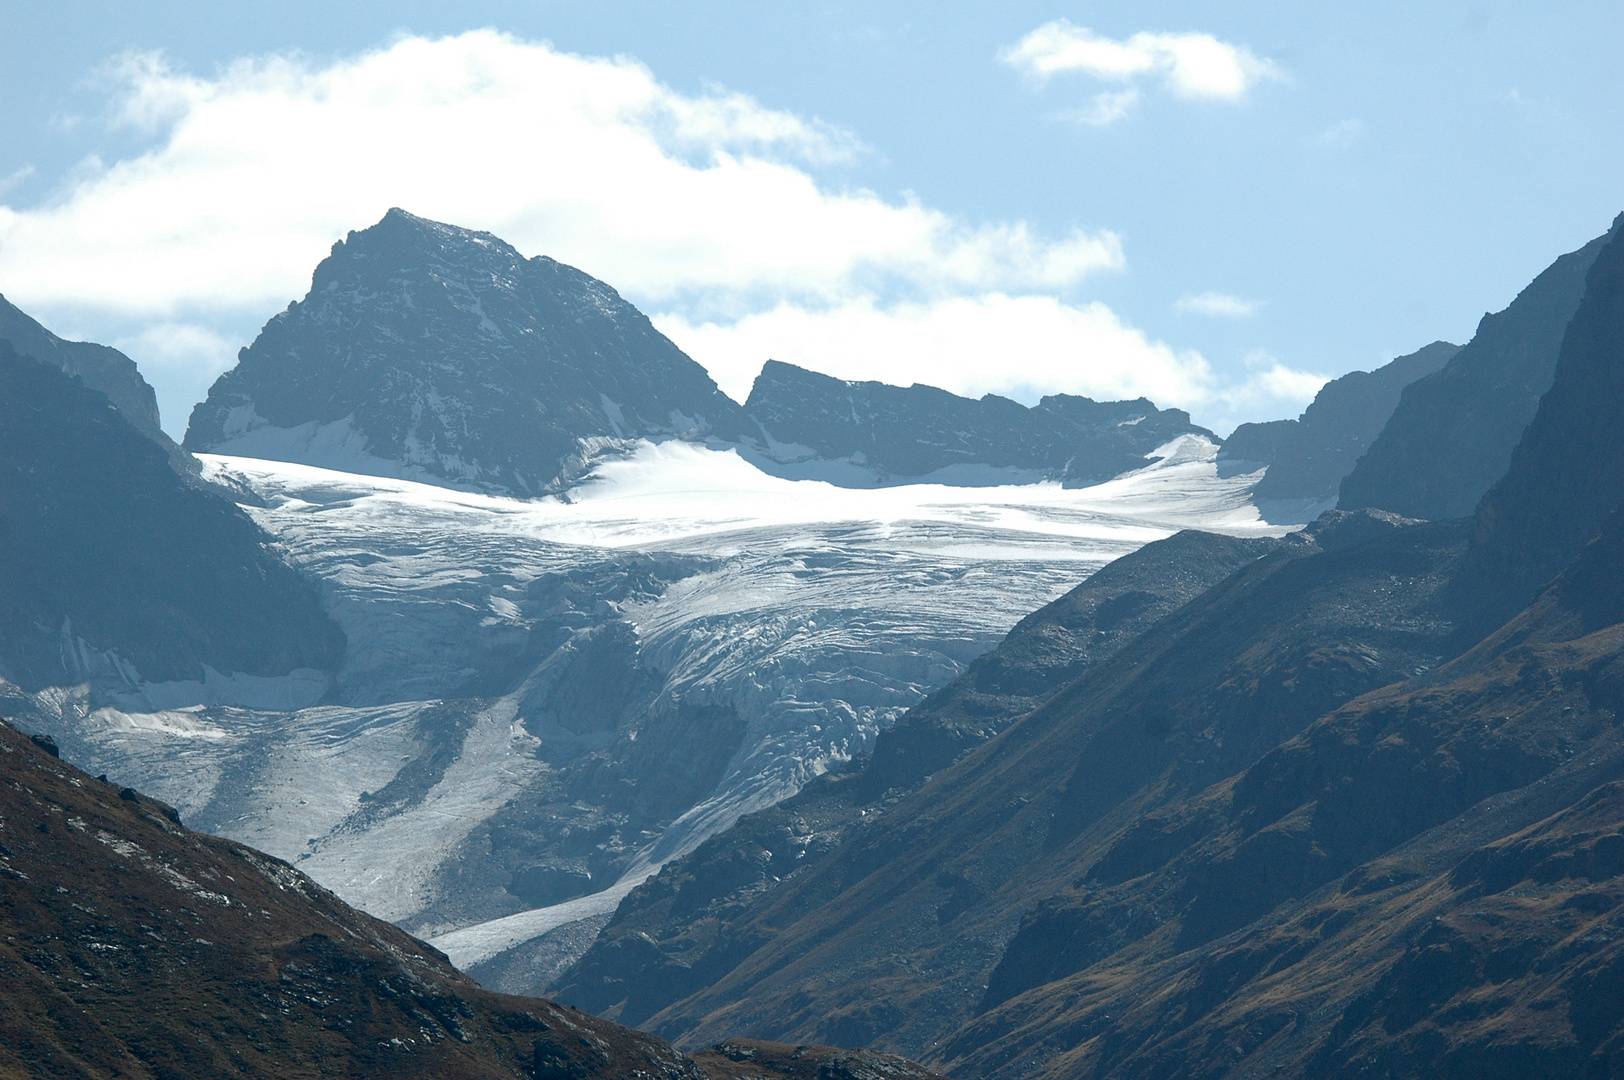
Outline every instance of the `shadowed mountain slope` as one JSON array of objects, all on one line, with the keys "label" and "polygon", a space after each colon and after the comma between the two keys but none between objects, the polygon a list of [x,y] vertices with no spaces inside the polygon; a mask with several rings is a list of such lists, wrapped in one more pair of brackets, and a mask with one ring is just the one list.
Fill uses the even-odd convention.
[{"label": "shadowed mountain slope", "polygon": [[343,1077],[526,1078],[536,1080],[639,1077],[684,1080],[742,1076],[928,1080],[934,1074],[881,1054],[733,1042],[692,1059],[656,1039],[545,1001],[502,996],[481,989],[421,942],[342,903],[284,862],[234,843],[181,828],[172,809],[137,793],[93,779],[56,759],[54,747],[0,723],[0,971],[0,1075],[88,1078]]},{"label": "shadowed mountain slope", "polygon": [[174,472],[166,450],[138,430],[106,397],[49,365],[19,355],[0,339],[0,458],[8,467],[0,471],[0,674],[27,689],[105,679],[118,683],[203,679],[205,665],[226,674],[280,675],[296,668],[332,668],[343,650],[343,635],[321,611],[316,593],[269,545],[265,534],[229,499]]},{"label": "shadowed mountain slope", "polygon": [[1339,485],[1383,429],[1398,403],[1404,387],[1438,370],[1460,350],[1460,346],[1440,340],[1370,372],[1354,371],[1324,385],[1298,419],[1242,424],[1225,441],[1219,461],[1267,463],[1269,470],[1254,489],[1255,498],[1274,500],[1312,500],[1320,503],[1337,498]]},{"label": "shadowed mountain slope", "polygon": [[134,427],[148,437],[172,445],[161,432],[159,411],[154,390],[141,376],[134,362],[117,350],[101,344],[65,340],[52,333],[0,295],[0,339],[8,340],[18,353],[52,365],[71,375],[79,377],[87,388],[104,394]]},{"label": "shadowed mountain slope", "polygon": [[[1624,1066],[1623,956],[1614,929],[1624,914],[1624,742],[1616,717],[1624,701],[1624,629],[1615,623],[1586,633],[1600,593],[1617,617],[1624,521],[1611,529],[1531,608],[1486,642],[1429,678],[1382,689],[1341,707],[1236,776],[1141,820],[1071,886],[1030,912],[991,979],[986,1010],[939,1057],[962,1075],[1005,1077],[1434,1076],[1452,1077],[1610,1076]],[[1134,942],[1112,933],[1134,909],[1161,911],[1166,921]]]},{"label": "shadowed mountain slope", "polygon": [[1554,261],[1501,312],[1484,315],[1473,338],[1442,369],[1406,387],[1388,423],[1342,484],[1338,504],[1341,509],[1377,508],[1424,520],[1463,517],[1472,513],[1483,494],[1505,472],[1513,450],[1551,383],[1565,330],[1583,295],[1585,277],[1610,233]]},{"label": "shadowed mountain slope", "polygon": [[1456,588],[1462,606],[1473,613],[1469,628],[1486,633],[1524,605],[1597,531],[1624,498],[1624,412],[1619,408],[1624,399],[1624,215],[1620,215],[1611,233],[1613,238],[1596,257],[1588,273],[1586,292],[1562,342],[1555,378],[1512,457],[1509,469],[1484,498],[1477,514],[1478,529],[1469,566]]}]

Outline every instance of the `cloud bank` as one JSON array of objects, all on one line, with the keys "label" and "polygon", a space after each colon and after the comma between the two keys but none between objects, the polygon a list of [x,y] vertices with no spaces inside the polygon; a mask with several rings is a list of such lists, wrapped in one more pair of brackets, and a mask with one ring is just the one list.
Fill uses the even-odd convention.
[{"label": "cloud bank", "polygon": [[[124,346],[156,383],[171,431],[261,322],[307,290],[311,272],[336,238],[377,221],[389,206],[500,235],[528,255],[548,254],[608,281],[635,302],[738,397],[768,356],[888,381],[929,381],[960,392],[1071,392],[1110,397],[1146,395],[1164,404],[1221,407],[1224,393],[1202,356],[1150,340],[1100,305],[1066,301],[1089,277],[1124,266],[1121,240],[1108,230],[1042,235],[1024,222],[970,222],[919,203],[833,184],[825,178],[865,151],[854,134],[725,91],[681,95],[633,59],[582,57],[487,30],[438,39],[406,37],[371,52],[321,65],[281,56],[242,60],[207,79],[172,70],[156,55],[130,55],[117,62],[108,124],[147,135],[148,149],[115,162],[84,161],[45,203],[0,209],[0,291],[56,328]],[[1223,93],[1227,78],[1194,45],[1178,43],[1166,79],[1202,94]]]}]

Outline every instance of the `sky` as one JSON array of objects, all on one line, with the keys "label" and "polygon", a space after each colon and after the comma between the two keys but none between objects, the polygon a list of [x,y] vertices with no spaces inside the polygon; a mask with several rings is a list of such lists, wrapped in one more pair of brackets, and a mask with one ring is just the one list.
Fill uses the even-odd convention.
[{"label": "sky", "polygon": [[271,316],[302,295],[332,243],[393,207],[498,234],[527,255],[551,255],[608,281],[741,401],[764,359],[786,360],[841,377],[931,383],[967,395],[1149,397],[1225,434],[1237,423],[1296,415],[1326,378],[1376,366],[1439,338],[1460,342],[1557,256],[1602,233],[1624,205],[1624,6],[1608,3],[975,3],[468,2],[0,3],[0,292],[60,335],[110,343],[133,357],[157,390],[166,429],[179,437],[191,407]]}]

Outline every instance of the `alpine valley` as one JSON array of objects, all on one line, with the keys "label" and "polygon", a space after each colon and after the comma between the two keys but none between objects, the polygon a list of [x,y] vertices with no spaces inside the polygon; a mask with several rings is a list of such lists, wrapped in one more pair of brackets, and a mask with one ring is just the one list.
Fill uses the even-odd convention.
[{"label": "alpine valley", "polygon": [[[364,1075],[974,1077],[1624,1076],[1624,741],[1618,720],[1624,635],[1624,221],[1547,269],[1461,347],[1444,341],[1327,384],[1300,418],[1244,425],[1225,441],[1165,403],[1046,396],[1035,404],[840,379],[770,360],[741,405],[604,281],[491,236],[395,210],[335,244],[303,297],[272,318],[194,410],[181,446],[161,434],[153,391],[120,352],[58,337],[0,299],[0,710],[0,908],[6,922],[0,1069],[65,1076]],[[137,1009],[121,996],[139,985],[164,1008]]]}]

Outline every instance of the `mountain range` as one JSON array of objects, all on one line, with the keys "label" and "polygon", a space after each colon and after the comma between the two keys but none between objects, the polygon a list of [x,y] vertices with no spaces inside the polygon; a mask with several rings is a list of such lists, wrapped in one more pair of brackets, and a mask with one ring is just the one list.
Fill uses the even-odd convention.
[{"label": "mountain range", "polygon": [[[31,1068],[156,1075],[341,1068],[445,1075],[925,1075],[909,1062],[815,1048],[824,1043],[903,1053],[958,1076],[1607,1075],[1619,1040],[1612,925],[1619,888],[1617,697],[1624,483],[1609,454],[1624,398],[1624,224],[1554,264],[1460,349],[1445,342],[1328,384],[1298,420],[1246,426],[1222,441],[1176,409],[1056,395],[1035,404],[836,379],[770,361],[741,406],[604,282],[496,239],[397,211],[334,246],[304,298],[273,319],[195,411],[182,452],[162,436],[146,385],[121,353],[58,338],[6,304],[0,312],[0,495],[0,708],[50,743],[0,731],[16,805],[0,816],[9,885],[8,1002]],[[114,1004],[134,981],[152,983],[165,1011]],[[548,991],[607,1019],[499,995]],[[691,1057],[610,1023],[632,1023],[699,1052]],[[214,1022],[173,1024],[216,997]]]},{"label": "mountain range", "polygon": [[[836,429],[823,442],[822,466],[848,470],[848,484],[828,490],[755,469],[768,443],[657,435],[660,441],[585,434],[573,446],[592,465],[559,496],[526,501],[466,489],[498,484],[495,472],[459,488],[375,474],[429,475],[417,465],[370,456],[372,475],[282,465],[270,457],[209,455],[185,468],[137,479],[124,444],[61,444],[31,429],[32,451],[69,468],[37,475],[39,499],[66,492],[131,514],[121,534],[101,527],[70,539],[108,549],[75,554],[73,580],[39,582],[63,613],[32,620],[59,633],[71,608],[72,650],[42,636],[39,652],[76,658],[61,674],[0,686],[10,713],[53,735],[71,760],[175,804],[188,823],[285,857],[348,900],[428,938],[494,983],[534,992],[584,951],[623,894],[659,866],[866,749],[910,705],[952,679],[1024,615],[1143,541],[1193,523],[1250,537],[1284,531],[1259,521],[1245,498],[1250,477],[1217,478],[1212,439],[1177,412],[1056,398],[1037,408],[873,385],[864,393],[904,398],[898,446],[934,440],[960,408],[1014,411],[1015,420],[1072,441],[1053,468],[1073,467],[1088,436],[1131,473],[1081,503],[1045,484],[865,491],[889,480],[852,463]],[[441,368],[440,397],[495,392],[457,380],[499,378],[505,350],[474,320],[394,300],[357,307],[371,341],[429,337],[468,362]],[[155,609],[129,591],[162,571],[194,585],[181,627],[262,629],[251,657],[199,648],[155,626],[123,637],[78,612],[75,595],[111,600],[115,612]],[[394,214],[334,256],[341,264],[392,229],[414,239],[395,251],[406,269],[378,271],[389,281],[432,263],[435,282],[478,275],[496,241]],[[180,512],[152,494],[162,483],[226,515],[151,550],[176,562],[129,571],[118,552],[152,509],[158,523]],[[203,574],[211,556],[253,566],[259,579],[299,586],[280,599]],[[981,453],[997,441],[991,428],[940,459],[1009,480],[1009,471]],[[591,341],[583,372],[620,346],[612,321],[584,329]],[[298,305],[269,325],[260,343],[307,323]],[[159,666],[152,651],[185,648],[188,666]],[[655,372],[637,371],[649,393],[677,394]],[[524,330],[493,302],[481,306],[521,338]],[[30,417],[43,412],[28,392],[16,402]],[[272,424],[242,437],[284,438]],[[18,562],[14,582],[38,576]]]},{"label": "mountain range", "polygon": [[316,269],[308,295],[271,320],[193,413],[184,443],[192,451],[259,457],[464,485],[477,490],[525,496],[564,489],[587,473],[596,457],[631,439],[683,439],[737,448],[770,472],[865,486],[930,478],[949,483],[987,483],[1054,478],[1076,487],[1144,466],[1147,454],[1185,434],[1212,435],[1179,410],[1160,410],[1146,400],[1104,403],[1065,394],[1046,398],[1034,409],[991,395],[974,401],[932,387],[843,382],[787,364],[768,361],[743,407],[724,396],[705,372],[605,283],[546,257],[527,259],[492,235],[421,219],[396,208],[370,229],[350,233]]},{"label": "mountain range", "polygon": [[[898,387],[876,382],[848,382],[775,361],[765,363],[743,408],[761,439],[745,439],[753,461],[770,472],[840,480],[854,475],[873,482],[1011,483],[1027,479],[1058,479],[1067,487],[1088,486],[1143,467],[1152,451],[1186,434],[1214,438],[1210,431],[1193,425],[1183,410],[1161,410],[1146,399],[1102,403],[1074,395],[1050,395],[1031,408],[995,395],[971,400],[931,386]],[[849,467],[844,473],[829,468],[833,463]]]}]

